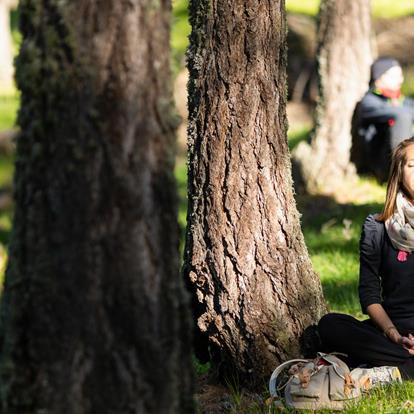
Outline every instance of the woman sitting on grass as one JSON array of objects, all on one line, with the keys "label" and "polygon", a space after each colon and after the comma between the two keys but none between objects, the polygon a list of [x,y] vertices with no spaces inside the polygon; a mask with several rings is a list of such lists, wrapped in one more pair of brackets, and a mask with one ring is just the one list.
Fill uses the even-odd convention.
[{"label": "woman sitting on grass", "polygon": [[403,378],[414,379],[414,303],[414,254],[410,254],[414,251],[414,136],[400,143],[393,152],[384,208],[382,214],[368,216],[363,225],[360,243],[360,269],[359,294],[362,310],[370,319],[360,321],[348,315],[332,313],[326,315],[319,321],[319,331],[323,345],[331,351],[343,352],[348,355],[350,365],[367,364],[371,366],[397,366]]}]

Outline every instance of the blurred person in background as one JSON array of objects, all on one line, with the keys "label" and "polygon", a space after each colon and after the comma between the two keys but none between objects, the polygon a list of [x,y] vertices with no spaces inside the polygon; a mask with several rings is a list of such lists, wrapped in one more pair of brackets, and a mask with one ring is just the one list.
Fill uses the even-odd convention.
[{"label": "blurred person in background", "polygon": [[389,168],[391,151],[395,149],[399,143],[413,135],[414,109],[414,100],[406,97],[401,92],[401,86],[404,79],[402,69],[398,61],[389,57],[381,57],[374,61],[371,67],[371,76],[369,88],[358,106],[358,133],[363,142],[365,160],[368,165],[368,170],[372,171],[382,183],[387,180]]}]

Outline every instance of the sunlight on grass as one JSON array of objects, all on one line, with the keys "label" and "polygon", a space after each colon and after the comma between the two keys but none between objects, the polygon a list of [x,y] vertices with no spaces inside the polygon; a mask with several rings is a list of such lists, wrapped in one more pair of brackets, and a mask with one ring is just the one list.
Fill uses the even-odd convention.
[{"label": "sunlight on grass", "polygon": [[310,130],[309,126],[298,126],[293,128],[289,128],[288,133],[288,140],[289,150],[291,151],[302,141],[308,139],[308,138],[310,134]]},{"label": "sunlight on grass", "polygon": [[[381,387],[377,387],[365,393],[358,399],[349,401],[345,408],[339,412],[345,414],[408,414],[414,412],[414,403],[411,398],[414,394],[414,382],[403,382]],[[261,398],[257,395],[248,395],[242,388],[232,385],[227,386],[229,398],[228,402],[230,414],[260,414],[297,413],[298,411],[286,408],[279,407],[274,404],[269,406],[263,401],[270,396],[267,390]],[[321,414],[329,414],[339,411],[325,410],[316,411]],[[303,410],[303,412],[312,412],[309,410]]]},{"label": "sunlight on grass", "polygon": [[358,176],[356,182],[347,182],[338,184],[338,191],[335,195],[335,200],[340,203],[350,203],[356,206],[371,203],[380,203],[382,204],[385,198],[386,186],[378,184],[375,178],[370,176]]},{"label": "sunlight on grass", "polygon": [[[348,407],[341,412],[345,414],[361,414],[384,413],[406,414],[414,412],[414,405],[412,400],[414,393],[414,382],[403,382],[405,383],[384,387],[379,387],[372,390],[355,403],[351,403]],[[329,413],[326,410],[322,413]]]},{"label": "sunlight on grass", "polygon": [[398,17],[414,13],[414,2],[411,0],[400,0],[396,1],[388,0],[371,0],[372,7],[374,16],[384,18],[391,18]]},{"label": "sunlight on grass", "polygon": [[[414,13],[414,4],[412,0],[401,0],[397,1],[387,0],[371,0],[372,8],[373,17],[392,18],[403,16]],[[316,16],[319,9],[320,0],[286,0],[286,8],[288,12],[305,14],[312,16]]]},{"label": "sunlight on grass", "polygon": [[309,0],[305,1],[301,0],[286,0],[286,10],[291,13],[298,13],[305,14],[313,16],[315,16],[318,12],[320,1],[318,0]]}]

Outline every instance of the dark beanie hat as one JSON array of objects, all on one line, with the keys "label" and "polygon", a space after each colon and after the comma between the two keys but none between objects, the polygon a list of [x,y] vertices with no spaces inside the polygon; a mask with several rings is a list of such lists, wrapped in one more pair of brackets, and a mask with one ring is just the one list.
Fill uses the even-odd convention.
[{"label": "dark beanie hat", "polygon": [[399,62],[395,59],[388,57],[381,57],[377,59],[376,59],[371,66],[371,83],[378,79],[387,71],[391,68],[395,66],[400,66]]}]

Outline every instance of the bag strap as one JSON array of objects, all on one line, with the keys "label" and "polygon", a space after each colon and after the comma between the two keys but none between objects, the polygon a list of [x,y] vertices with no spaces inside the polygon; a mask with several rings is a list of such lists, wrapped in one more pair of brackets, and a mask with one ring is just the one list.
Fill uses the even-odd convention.
[{"label": "bag strap", "polygon": [[269,391],[272,397],[277,397],[278,395],[278,389],[276,388],[277,384],[277,379],[280,373],[287,367],[296,363],[301,362],[308,362],[311,360],[305,359],[292,359],[281,364],[274,370],[271,376],[269,383]]}]

